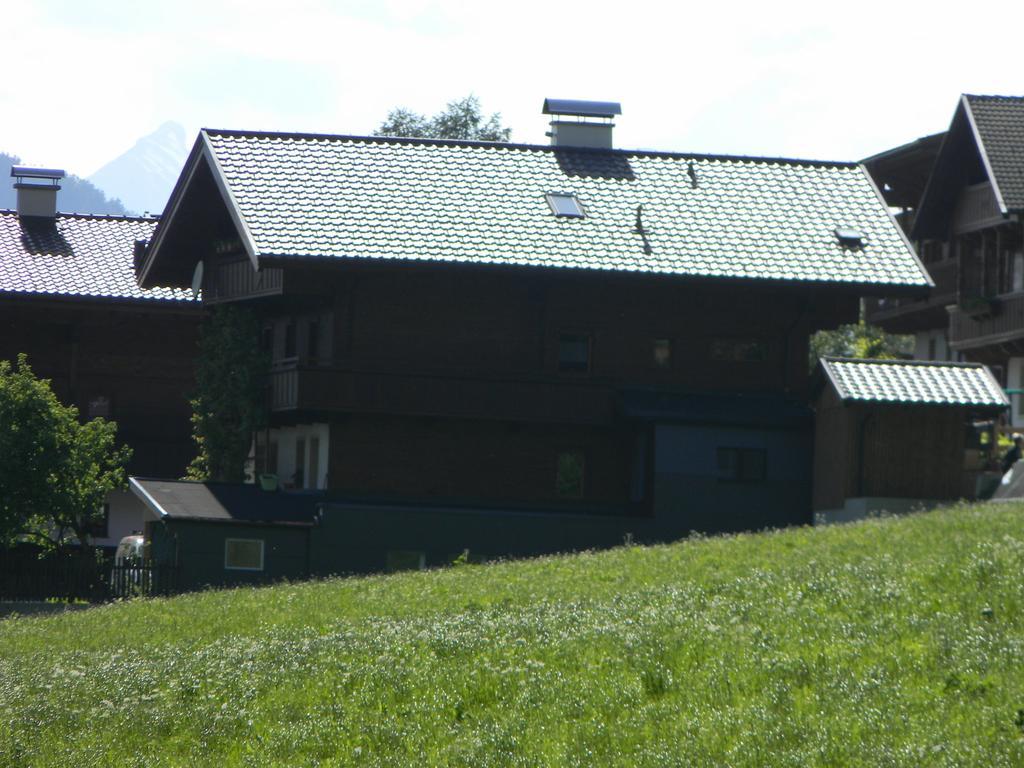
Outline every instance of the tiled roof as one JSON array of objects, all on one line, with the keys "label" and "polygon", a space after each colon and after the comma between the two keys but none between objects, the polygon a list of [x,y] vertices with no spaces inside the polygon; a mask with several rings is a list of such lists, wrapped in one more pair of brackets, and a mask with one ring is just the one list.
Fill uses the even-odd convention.
[{"label": "tiled roof", "polygon": [[842,400],[853,401],[940,405],[956,405],[1001,408],[1009,405],[1006,395],[984,365],[965,363],[946,363],[822,358],[821,365]]},{"label": "tiled roof", "polygon": [[1024,211],[1024,97],[965,95],[977,133],[1005,205],[1008,211]]},{"label": "tiled roof", "polygon": [[[375,138],[208,131],[203,134],[247,231],[255,257],[377,258],[574,268],[716,277],[924,287],[930,282],[886,210],[866,172],[859,165],[540,146]],[[545,197],[546,193],[574,193],[586,215],[582,218],[555,217]],[[864,248],[843,248],[836,238],[836,228],[860,231],[867,239]]]},{"label": "tiled roof", "polygon": [[159,288],[142,290],[136,283],[133,265],[134,240],[150,238],[157,220],[148,218],[60,214],[52,221],[23,220],[13,211],[0,211],[0,293],[39,294],[136,300],[161,300],[192,301],[192,293],[177,289]]}]

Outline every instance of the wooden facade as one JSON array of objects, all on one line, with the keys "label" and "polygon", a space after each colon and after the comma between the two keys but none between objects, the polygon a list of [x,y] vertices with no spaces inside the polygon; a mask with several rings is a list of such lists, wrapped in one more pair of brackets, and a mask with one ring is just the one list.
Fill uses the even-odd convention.
[{"label": "wooden facade", "polygon": [[[36,376],[49,379],[56,394],[65,403],[77,407],[82,418],[102,417],[118,423],[118,440],[130,446],[133,452],[128,473],[141,476],[180,477],[196,452],[191,436],[188,394],[194,386],[193,364],[198,334],[199,307],[161,306],[159,302],[140,303],[32,296],[4,298],[0,303],[0,359],[12,360],[24,352]],[[141,506],[127,493],[115,493],[108,501],[108,526],[98,531],[97,542],[115,546],[120,536],[142,528]]]}]

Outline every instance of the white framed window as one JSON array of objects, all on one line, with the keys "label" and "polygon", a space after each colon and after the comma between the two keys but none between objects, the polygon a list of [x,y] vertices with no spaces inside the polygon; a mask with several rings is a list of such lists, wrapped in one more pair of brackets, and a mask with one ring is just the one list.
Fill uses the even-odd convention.
[{"label": "white framed window", "polygon": [[224,566],[226,570],[264,571],[264,540],[258,539],[238,539],[230,538],[225,540],[225,551]]}]

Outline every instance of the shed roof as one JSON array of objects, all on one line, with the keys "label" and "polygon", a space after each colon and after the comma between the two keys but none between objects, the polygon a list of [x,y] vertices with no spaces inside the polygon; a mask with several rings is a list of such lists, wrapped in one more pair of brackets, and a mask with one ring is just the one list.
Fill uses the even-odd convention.
[{"label": "shed roof", "polygon": [[153,218],[67,214],[58,214],[55,219],[21,218],[15,211],[0,211],[0,293],[31,295],[66,296],[139,301],[193,302],[192,293],[172,288],[141,289],[135,280],[133,257],[135,240],[151,238],[157,220]]},{"label": "shed roof", "polygon": [[228,523],[264,523],[298,525],[312,525],[317,502],[321,500],[320,495],[307,492],[268,492],[253,484],[183,481],[131,477],[130,488],[158,518],[212,521]]},{"label": "shed roof", "polygon": [[[189,226],[186,217],[175,216],[199,165],[207,162],[254,265],[262,259],[370,259],[514,266],[921,289],[931,282],[883,203],[868,173],[858,164],[457,141],[202,130],[155,237],[143,276],[144,285],[155,260],[195,258],[183,246],[178,254],[161,252],[170,232]],[[570,192],[586,214],[580,218],[554,216],[545,195]],[[864,247],[843,247],[835,230],[856,230],[865,237]]]},{"label": "shed roof", "polygon": [[982,364],[891,360],[873,360],[834,358],[821,358],[821,366],[829,383],[843,402],[866,402],[914,405],[963,406],[995,409],[1000,410],[1009,406],[1007,396],[986,367]]}]

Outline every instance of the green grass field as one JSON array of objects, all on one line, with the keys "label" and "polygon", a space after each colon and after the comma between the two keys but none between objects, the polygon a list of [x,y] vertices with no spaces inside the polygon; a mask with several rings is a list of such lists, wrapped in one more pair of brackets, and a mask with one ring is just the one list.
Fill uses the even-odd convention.
[{"label": "green grass field", "polygon": [[852,525],[690,541],[673,545],[396,575],[226,591],[112,605],[60,616],[0,620],[0,764],[16,766],[308,765],[543,766],[1024,766],[1024,506],[977,506]]}]

